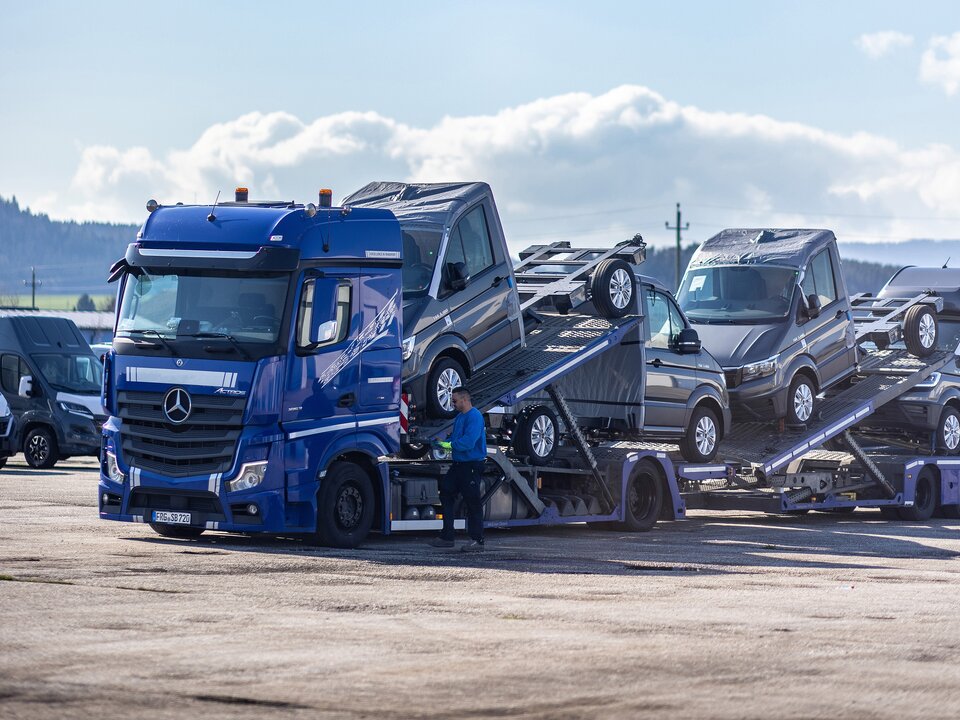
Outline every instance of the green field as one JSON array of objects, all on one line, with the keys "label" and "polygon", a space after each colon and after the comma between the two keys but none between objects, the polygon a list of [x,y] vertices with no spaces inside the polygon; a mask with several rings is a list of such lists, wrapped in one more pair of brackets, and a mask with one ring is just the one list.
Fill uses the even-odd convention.
[{"label": "green field", "polygon": [[[39,310],[74,310],[80,295],[38,294],[36,298],[36,305]],[[108,294],[98,294],[90,296],[96,305],[98,309],[102,308],[115,296]],[[31,300],[30,293],[17,295],[16,305],[20,307],[29,308]]]}]

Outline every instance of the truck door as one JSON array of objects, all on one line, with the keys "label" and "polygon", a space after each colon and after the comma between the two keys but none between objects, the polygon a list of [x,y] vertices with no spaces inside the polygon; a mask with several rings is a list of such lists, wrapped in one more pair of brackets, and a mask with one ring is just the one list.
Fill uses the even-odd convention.
[{"label": "truck door", "polygon": [[671,299],[665,294],[647,286],[645,290],[650,337],[646,352],[645,428],[651,430],[679,431],[685,427],[688,400],[697,387],[696,355],[683,355],[677,349],[677,340],[681,329],[685,327],[682,315]]},{"label": "truck door", "polygon": [[849,370],[855,361],[851,355],[853,351],[853,337],[848,344],[848,336],[853,334],[853,323],[849,316],[848,300],[838,292],[834,265],[829,247],[823,250],[812,259],[806,269],[801,285],[803,294],[802,303],[811,295],[817,295],[821,305],[820,315],[815,318],[809,318],[801,312],[800,320],[804,338],[807,344],[807,351],[813,358],[818,368],[822,383],[828,383]]},{"label": "truck door", "polygon": [[402,363],[400,329],[400,287],[397,270],[372,271],[360,277],[360,296],[364,342],[365,346],[359,357],[360,366],[358,414],[372,414],[389,412],[399,415],[400,382]]}]

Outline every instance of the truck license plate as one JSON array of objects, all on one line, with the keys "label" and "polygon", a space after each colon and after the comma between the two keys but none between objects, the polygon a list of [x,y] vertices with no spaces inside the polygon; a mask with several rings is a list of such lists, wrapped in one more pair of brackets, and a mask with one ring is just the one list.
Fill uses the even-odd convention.
[{"label": "truck license plate", "polygon": [[153,511],[153,521],[155,522],[171,524],[190,524],[192,519],[190,513],[162,511]]}]

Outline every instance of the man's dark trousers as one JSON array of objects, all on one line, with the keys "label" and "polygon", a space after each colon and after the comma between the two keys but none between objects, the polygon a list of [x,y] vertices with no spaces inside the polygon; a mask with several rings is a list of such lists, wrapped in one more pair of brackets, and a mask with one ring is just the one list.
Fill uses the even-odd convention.
[{"label": "man's dark trousers", "polygon": [[472,461],[470,462],[453,462],[440,484],[440,496],[443,514],[443,527],[439,537],[445,540],[453,541],[455,536],[454,524],[455,516],[455,504],[458,495],[462,495],[466,508],[467,530],[470,538],[478,542],[483,542],[483,511],[480,489],[483,461]]}]

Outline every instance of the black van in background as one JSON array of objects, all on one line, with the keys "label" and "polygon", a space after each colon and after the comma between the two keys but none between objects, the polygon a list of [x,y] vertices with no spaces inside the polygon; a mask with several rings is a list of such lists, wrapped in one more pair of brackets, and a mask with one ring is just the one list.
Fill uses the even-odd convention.
[{"label": "black van in background", "polygon": [[15,436],[10,449],[22,451],[29,466],[36,468],[50,468],[59,460],[75,455],[99,455],[101,428],[106,416],[100,398],[102,386],[102,366],[73,322],[68,319],[19,315],[10,312],[0,314],[0,390],[16,419]]}]

